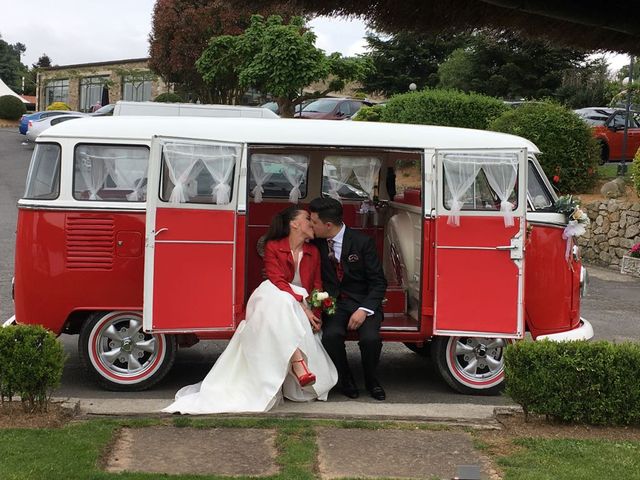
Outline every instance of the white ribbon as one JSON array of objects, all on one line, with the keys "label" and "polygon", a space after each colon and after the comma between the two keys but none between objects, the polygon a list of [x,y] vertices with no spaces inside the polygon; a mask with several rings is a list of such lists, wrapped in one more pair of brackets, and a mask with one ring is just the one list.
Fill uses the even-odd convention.
[{"label": "white ribbon", "polygon": [[231,189],[229,184],[225,183],[219,183],[214,187],[212,189],[212,194],[216,196],[216,205],[224,205],[229,203],[230,199],[230,193]]},{"label": "white ribbon", "polygon": [[257,184],[256,185],[252,190],[252,191],[254,198],[254,202],[257,203],[261,203],[263,200],[262,193],[264,193],[264,190],[261,185]]},{"label": "white ribbon", "polygon": [[565,258],[568,261],[571,251],[572,241],[573,237],[577,237],[583,235],[586,231],[585,226],[575,220],[570,220],[564,230],[562,236],[563,239],[566,239],[566,243]]},{"label": "white ribbon", "polygon": [[459,214],[462,208],[463,203],[456,199],[452,197],[451,203],[451,207],[450,212],[447,223],[449,225],[456,226],[460,226],[460,216]]},{"label": "white ribbon", "polygon": [[514,225],[513,208],[512,203],[505,199],[501,201],[500,209],[504,216],[504,223],[505,227],[509,227]]}]

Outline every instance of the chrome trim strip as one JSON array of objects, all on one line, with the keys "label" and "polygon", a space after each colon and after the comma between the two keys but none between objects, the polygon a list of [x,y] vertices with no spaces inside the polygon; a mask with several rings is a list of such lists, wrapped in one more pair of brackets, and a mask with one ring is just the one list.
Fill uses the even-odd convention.
[{"label": "chrome trim strip", "polygon": [[153,243],[158,244],[162,243],[167,244],[217,244],[232,245],[235,243],[233,240],[229,241],[200,241],[194,240],[196,241],[188,240],[157,240]]},{"label": "chrome trim strip", "polygon": [[63,204],[54,205],[32,204],[24,204],[19,202],[17,205],[17,209],[32,210],[65,211],[65,212],[82,211],[84,212],[89,211],[97,213],[104,212],[124,211],[129,212],[146,212],[146,208],[141,208],[137,207],[133,208],[127,208],[118,206],[116,207],[106,207],[98,208],[92,207],[70,206]]}]

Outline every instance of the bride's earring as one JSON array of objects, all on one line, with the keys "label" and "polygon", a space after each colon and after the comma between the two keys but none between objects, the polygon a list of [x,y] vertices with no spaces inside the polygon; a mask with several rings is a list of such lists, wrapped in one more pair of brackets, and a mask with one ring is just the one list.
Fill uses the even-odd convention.
[{"label": "bride's earring", "polygon": [[[296,377],[301,387],[314,384],[316,380],[316,376],[308,370],[307,366],[303,358],[299,360],[291,360],[292,371]],[[296,363],[300,365],[305,373],[299,375],[295,372],[294,365]]]}]

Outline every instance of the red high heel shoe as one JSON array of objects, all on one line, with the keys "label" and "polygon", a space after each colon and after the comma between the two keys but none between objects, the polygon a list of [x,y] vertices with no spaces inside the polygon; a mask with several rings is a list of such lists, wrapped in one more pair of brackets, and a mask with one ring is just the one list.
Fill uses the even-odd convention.
[{"label": "red high heel shoe", "polygon": [[[304,359],[299,360],[291,361],[292,365],[292,371],[296,377],[301,387],[314,384],[316,380],[316,376],[309,371],[305,363]],[[305,373],[298,376],[295,372],[293,368],[293,363],[300,363]]]}]

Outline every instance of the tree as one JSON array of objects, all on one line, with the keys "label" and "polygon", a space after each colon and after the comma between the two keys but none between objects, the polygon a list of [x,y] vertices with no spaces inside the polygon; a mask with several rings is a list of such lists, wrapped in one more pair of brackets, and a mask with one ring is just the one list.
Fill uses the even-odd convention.
[{"label": "tree", "polygon": [[45,53],[43,53],[38,59],[36,63],[31,66],[34,68],[48,68],[52,66],[52,63],[50,57]]},{"label": "tree", "polygon": [[234,2],[219,0],[215,1],[195,0],[157,0],[154,8],[151,33],[149,37],[150,68],[169,82],[181,84],[179,89],[191,93],[205,102],[210,102],[216,97],[215,90],[205,83],[196,68],[195,63],[207,46],[210,39],[222,35],[238,35],[247,27],[250,16],[255,11],[265,14],[280,12],[287,15],[293,10],[277,3],[272,6],[256,10],[238,7]]},{"label": "tree", "polygon": [[587,61],[583,64],[566,71],[561,85],[555,94],[558,100],[569,107],[574,109],[592,106],[604,106],[609,104],[614,96],[619,90],[619,86],[612,80],[605,57],[600,57],[593,60]]},{"label": "tree", "polygon": [[472,91],[500,98],[541,98],[553,96],[561,85],[564,72],[579,65],[586,57],[586,52],[565,48],[551,47],[547,42],[535,40],[527,40],[509,32],[480,31],[472,35],[467,48],[455,50],[439,68],[440,86],[446,88],[454,88],[468,92]]},{"label": "tree", "polygon": [[369,51],[365,56],[371,60],[374,70],[363,79],[363,89],[368,92],[379,92],[387,96],[407,92],[409,84],[415,83],[419,90],[437,86],[439,80],[438,75],[438,66],[457,48],[461,47],[467,40],[469,35],[465,33],[457,34],[445,34],[437,35],[408,32],[399,32],[387,38],[370,33],[366,37]]},{"label": "tree", "polygon": [[0,78],[11,88],[17,92],[21,92],[22,88],[21,83],[22,77],[26,71],[26,67],[20,61],[21,55],[25,52],[26,48],[23,43],[17,43],[12,45],[3,40],[0,34]]},{"label": "tree", "polygon": [[249,27],[240,35],[226,35],[213,38],[197,62],[197,67],[206,82],[219,90],[218,94],[222,97],[226,96],[235,98],[246,88],[251,87],[274,96],[283,116],[292,117],[295,106],[311,95],[301,95],[301,90],[312,83],[323,80],[328,81],[328,86],[323,92],[315,92],[314,96],[323,96],[329,92],[342,89],[347,81],[362,78],[369,67],[369,62],[363,59],[345,58],[336,52],[326,57],[323,51],[314,46],[316,36],[305,27],[304,20],[296,16],[287,25],[280,16],[272,16],[265,20],[262,16],[253,15]]}]

